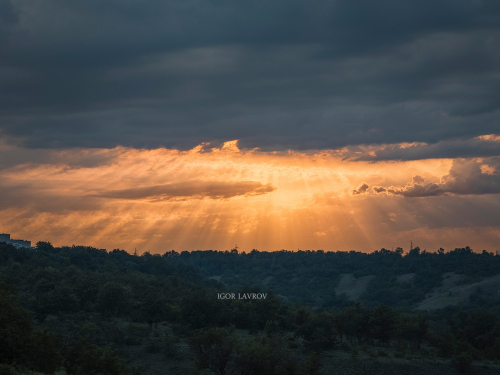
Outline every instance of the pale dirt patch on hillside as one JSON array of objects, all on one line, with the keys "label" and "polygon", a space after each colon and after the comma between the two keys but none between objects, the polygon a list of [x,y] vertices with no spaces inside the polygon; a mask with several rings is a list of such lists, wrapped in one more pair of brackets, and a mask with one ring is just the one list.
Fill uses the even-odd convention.
[{"label": "pale dirt patch on hillside", "polygon": [[[416,356],[412,359],[394,358],[392,350],[385,348],[382,350],[392,352],[389,357],[380,357],[372,358],[358,347],[358,354],[355,358],[349,353],[339,350],[331,350],[323,352],[322,357],[322,374],[329,375],[356,375],[360,374],[379,375],[457,375],[457,372],[449,359],[433,359]],[[500,366],[491,364],[485,366],[483,362],[472,362],[472,374],[477,375],[495,375],[499,374]],[[380,348],[371,347],[370,350],[377,352]]]},{"label": "pale dirt patch on hillside", "polygon": [[442,285],[433,289],[419,305],[414,309],[419,310],[430,310],[443,308],[447,306],[455,306],[468,301],[471,294],[475,292],[480,288],[482,292],[491,295],[497,295],[500,290],[500,275],[498,275],[483,279],[482,281],[468,284],[458,285],[458,282],[463,279],[463,276],[452,272],[442,274],[443,280]]},{"label": "pale dirt patch on hillside", "polygon": [[338,285],[335,289],[336,295],[338,296],[345,293],[347,297],[351,300],[355,301],[359,300],[362,295],[366,290],[368,286],[370,281],[376,276],[370,275],[357,278],[352,274],[340,274],[340,281]]},{"label": "pale dirt patch on hillside", "polygon": [[273,276],[269,276],[267,277],[262,281],[262,285],[265,289],[269,287],[269,283],[275,278]]},{"label": "pale dirt patch on hillside", "polygon": [[409,283],[413,282],[415,277],[415,273],[407,273],[409,274],[404,274],[397,277],[397,282],[404,283],[402,282],[407,282]]}]

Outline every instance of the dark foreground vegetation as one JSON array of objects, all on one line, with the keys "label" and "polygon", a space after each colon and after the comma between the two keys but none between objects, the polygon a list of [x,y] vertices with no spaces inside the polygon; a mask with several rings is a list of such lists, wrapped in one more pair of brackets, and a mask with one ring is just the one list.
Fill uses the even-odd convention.
[{"label": "dark foreground vegetation", "polygon": [[[207,252],[131,255],[121,250],[106,251],[87,247],[54,248],[49,242],[39,242],[36,249],[18,249],[0,242],[0,374],[131,374],[192,374],[201,373],[250,375],[339,374],[448,374],[461,373],[492,374],[500,372],[500,320],[498,299],[493,295],[477,291],[471,295],[467,304],[434,311],[417,311],[412,308],[434,287],[440,285],[444,271],[463,274],[466,283],[499,273],[500,257],[488,253],[474,254],[468,248],[445,254],[428,254],[418,251],[403,257],[401,251],[380,251],[374,254],[309,252],[297,253],[267,253]],[[368,288],[357,301],[335,292],[341,274],[356,273],[358,277],[374,275]],[[268,297],[258,300],[219,300],[216,295],[221,292],[258,293],[258,286]],[[372,283],[390,294],[390,298],[374,295]],[[398,275],[415,273],[412,281],[397,281]],[[269,281],[266,289],[258,279]],[[219,277],[223,282],[205,276]]]}]

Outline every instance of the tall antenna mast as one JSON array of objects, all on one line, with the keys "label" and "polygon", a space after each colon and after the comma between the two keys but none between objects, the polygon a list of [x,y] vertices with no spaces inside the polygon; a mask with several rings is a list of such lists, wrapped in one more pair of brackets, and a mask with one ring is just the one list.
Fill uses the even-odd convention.
[{"label": "tall antenna mast", "polygon": [[413,250],[412,241],[411,239],[411,247],[410,245],[411,250]]}]

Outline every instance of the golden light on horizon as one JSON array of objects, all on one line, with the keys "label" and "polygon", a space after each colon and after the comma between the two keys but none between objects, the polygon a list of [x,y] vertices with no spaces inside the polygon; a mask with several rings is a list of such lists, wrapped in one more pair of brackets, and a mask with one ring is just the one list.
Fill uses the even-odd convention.
[{"label": "golden light on horizon", "polygon": [[[425,247],[462,246],[469,244],[465,235],[474,232],[477,245],[492,245],[499,237],[499,229],[489,226],[463,228],[463,224],[447,225],[446,215],[456,215],[446,211],[457,197],[449,195],[407,198],[401,196],[414,194],[413,190],[440,186],[454,164],[453,159],[431,159],[411,161],[351,161],[344,158],[345,150],[313,152],[262,152],[258,150],[239,150],[237,141],[230,141],[217,148],[209,148],[206,143],[188,151],[162,149],[146,150],[126,148],[52,151],[46,162],[18,164],[2,171],[3,189],[14,203],[3,208],[0,224],[6,230],[34,241],[48,240],[57,245],[83,244],[107,249],[118,248],[162,253],[168,250],[229,249],[236,244],[243,250],[313,249],[370,251],[382,247],[404,246],[411,239]],[[460,197],[461,207],[473,200],[489,207],[499,206],[498,197],[484,196]],[[490,174],[493,167],[482,168]],[[477,240],[478,233],[482,233],[482,240]]]}]

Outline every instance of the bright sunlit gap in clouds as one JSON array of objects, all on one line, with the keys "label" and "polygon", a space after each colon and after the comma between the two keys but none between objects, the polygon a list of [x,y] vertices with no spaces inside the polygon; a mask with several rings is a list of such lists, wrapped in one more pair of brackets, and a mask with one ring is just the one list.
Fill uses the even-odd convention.
[{"label": "bright sunlit gap in clouds", "polygon": [[[48,240],[58,246],[80,244],[109,249],[118,248],[162,253],[168,250],[231,249],[236,243],[241,250],[315,249],[372,251],[383,247],[409,247],[409,242],[432,251],[440,247],[453,248],[469,245],[476,249],[497,250],[500,237],[499,200],[499,158],[465,159],[431,159],[400,161],[368,160],[389,149],[410,149],[426,146],[421,144],[390,145],[367,149],[300,152],[262,152],[257,149],[240,151],[237,141],[230,141],[216,149],[205,143],[189,151],[162,149],[147,150],[119,147],[113,149],[29,150],[4,145],[0,151],[13,165],[2,164],[1,172],[1,230],[33,241]],[[23,160],[22,154],[31,152],[30,159]],[[481,141],[498,141],[492,136]]]}]

